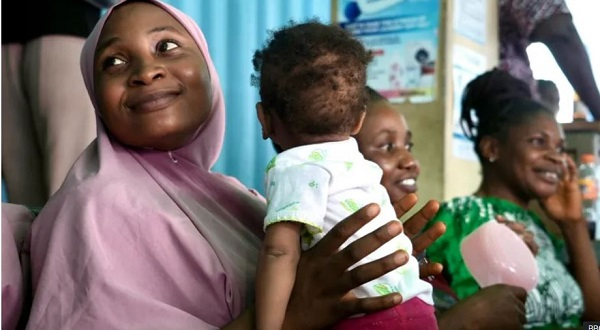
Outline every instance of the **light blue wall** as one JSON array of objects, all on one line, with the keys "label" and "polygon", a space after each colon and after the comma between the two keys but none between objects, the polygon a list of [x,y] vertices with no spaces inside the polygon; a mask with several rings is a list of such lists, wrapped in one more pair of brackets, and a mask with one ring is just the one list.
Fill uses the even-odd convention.
[{"label": "light blue wall", "polygon": [[6,185],[4,180],[2,177],[1,184],[1,201],[2,203],[9,202],[8,193],[6,189]]},{"label": "light blue wall", "polygon": [[323,22],[329,22],[331,15],[331,2],[326,0],[167,0],[166,2],[178,8],[196,20],[206,36],[212,57],[220,77],[224,93],[227,112],[227,123],[225,145],[214,171],[222,172],[235,177],[248,186],[263,192],[263,182],[264,168],[274,154],[270,141],[263,141],[254,106],[258,100],[258,93],[255,87],[250,85],[250,76],[253,71],[251,60],[255,50],[262,46],[268,35],[268,30],[280,27],[292,19],[300,21],[310,18],[318,18]]}]

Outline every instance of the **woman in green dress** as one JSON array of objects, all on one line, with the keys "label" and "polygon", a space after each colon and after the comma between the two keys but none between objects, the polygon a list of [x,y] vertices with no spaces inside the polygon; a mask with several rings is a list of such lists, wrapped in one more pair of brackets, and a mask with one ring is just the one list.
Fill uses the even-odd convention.
[{"label": "woman in green dress", "polygon": [[[446,224],[447,232],[426,250],[429,258],[444,265],[444,272],[454,291],[461,300],[479,291],[479,286],[466,267],[460,252],[460,244],[463,238],[488,221],[501,221],[514,228],[521,227],[524,238],[535,254],[539,272],[538,286],[528,293],[526,304],[527,328],[553,329],[579,327],[582,320],[600,320],[600,273],[588,234],[586,221],[583,217],[575,163],[564,152],[564,133],[550,110],[531,99],[529,89],[525,84],[502,71],[494,70],[482,74],[467,85],[462,100],[461,124],[466,134],[473,142],[482,167],[482,182],[473,196],[459,197],[443,203],[435,219]],[[562,234],[560,240],[547,231],[537,215],[526,208],[534,200],[538,201],[551,221],[556,223]],[[571,271],[561,262],[560,254],[566,246]]]}]

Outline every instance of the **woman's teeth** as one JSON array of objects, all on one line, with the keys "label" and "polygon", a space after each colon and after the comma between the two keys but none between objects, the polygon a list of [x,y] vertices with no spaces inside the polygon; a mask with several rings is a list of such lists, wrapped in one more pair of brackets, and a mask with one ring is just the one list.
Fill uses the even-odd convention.
[{"label": "woman's teeth", "polygon": [[558,177],[557,173],[553,172],[545,171],[543,174],[545,178],[551,181],[558,181]]},{"label": "woman's teeth", "polygon": [[411,178],[409,179],[405,179],[401,181],[400,182],[401,185],[411,186],[416,184],[416,180]]}]

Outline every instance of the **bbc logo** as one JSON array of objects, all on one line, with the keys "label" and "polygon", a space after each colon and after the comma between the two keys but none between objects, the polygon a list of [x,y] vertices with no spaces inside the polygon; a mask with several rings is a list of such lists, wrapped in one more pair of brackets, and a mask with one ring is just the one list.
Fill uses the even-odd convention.
[{"label": "bbc logo", "polygon": [[596,322],[584,322],[583,327],[584,330],[600,330],[600,321]]}]

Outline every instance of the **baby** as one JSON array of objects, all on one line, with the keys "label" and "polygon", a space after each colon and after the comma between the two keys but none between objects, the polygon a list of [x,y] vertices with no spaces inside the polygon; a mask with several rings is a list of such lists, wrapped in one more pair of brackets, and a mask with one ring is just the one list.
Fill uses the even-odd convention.
[{"label": "baby", "polygon": [[[307,250],[315,244],[337,223],[367,204],[376,203],[382,208],[380,214],[345,243],[342,247],[397,218],[385,188],[380,183],[382,171],[378,165],[365,159],[359,151],[357,143],[352,136],[360,130],[366,111],[366,69],[371,56],[358,40],[339,27],[310,21],[302,24],[293,23],[274,32],[263,49],[256,52],[253,61],[256,73],[252,78],[253,84],[259,87],[261,100],[256,107],[264,139],[269,138],[284,150],[267,165],[265,181],[268,208],[265,220],[265,235],[257,273],[257,329],[277,329],[281,328],[294,280],[301,249]],[[403,302],[391,310],[350,318],[336,325],[336,329],[359,329],[387,323],[389,328],[437,329],[432,304],[431,285],[419,278],[418,260],[411,256],[407,264],[377,279],[356,288],[353,292],[358,298],[379,296],[397,292],[402,294]],[[402,233],[352,267],[353,268],[401,249],[412,255],[412,246],[408,237]]]}]

